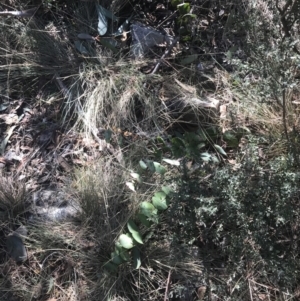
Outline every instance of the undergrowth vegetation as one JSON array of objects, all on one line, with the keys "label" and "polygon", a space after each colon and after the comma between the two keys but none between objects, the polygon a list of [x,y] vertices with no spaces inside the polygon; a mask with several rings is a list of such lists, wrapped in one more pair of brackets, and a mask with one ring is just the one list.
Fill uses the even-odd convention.
[{"label": "undergrowth vegetation", "polygon": [[[299,232],[300,223],[299,198],[299,89],[300,67],[299,25],[300,8],[298,0],[244,1],[234,4],[229,1],[118,1],[97,3],[86,1],[46,1],[41,2],[38,10],[29,19],[6,17],[1,19],[0,66],[1,111],[0,161],[1,167],[0,192],[0,300],[181,300],[298,300],[300,295]],[[76,215],[69,219],[47,220],[36,213],[36,191],[54,184],[72,200]],[[161,31],[146,31],[149,36],[154,35],[158,41],[154,48],[149,41],[144,48],[135,44],[136,34],[127,24],[146,24],[147,29],[137,29],[138,33],[154,28]],[[10,243],[15,240],[19,242],[25,255],[23,261],[14,259]],[[6,1],[1,10],[23,10],[28,9],[22,1]],[[34,1],[28,1],[29,9],[35,5]]]}]

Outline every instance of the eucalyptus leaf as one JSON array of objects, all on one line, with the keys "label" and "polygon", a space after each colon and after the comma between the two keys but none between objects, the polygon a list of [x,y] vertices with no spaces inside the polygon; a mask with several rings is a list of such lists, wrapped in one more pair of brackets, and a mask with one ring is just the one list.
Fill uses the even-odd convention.
[{"label": "eucalyptus leaf", "polygon": [[119,27],[115,33],[113,33],[113,36],[118,36],[122,35],[124,31],[128,31],[129,30],[130,22],[131,18],[132,20],[133,14],[131,17],[125,20],[123,24]]},{"label": "eucalyptus leaf", "polygon": [[93,41],[94,43],[95,39],[90,35],[85,33],[81,33],[77,35],[78,38],[84,40]]},{"label": "eucalyptus leaf", "polygon": [[104,264],[103,268],[110,272],[116,272],[118,267],[118,266],[111,262],[106,262],[108,263]]},{"label": "eucalyptus leaf", "polygon": [[190,11],[190,4],[186,2],[184,3],[180,3],[182,4],[177,5],[177,9],[178,9],[181,15],[184,15],[189,13]]},{"label": "eucalyptus leaf", "polygon": [[142,181],[141,178],[139,174],[134,172],[131,172],[130,174],[132,178],[133,178],[139,183],[143,182]]},{"label": "eucalyptus leaf", "polygon": [[119,52],[117,48],[108,41],[110,40],[106,39],[103,38],[98,41],[105,47],[109,49],[115,54],[117,54]]},{"label": "eucalyptus leaf", "polygon": [[110,143],[113,131],[112,133],[112,131],[108,129],[109,130],[105,130],[104,134],[105,140],[107,143]]},{"label": "eucalyptus leaf", "polygon": [[112,252],[111,254],[112,262],[117,265],[119,265],[123,263],[124,262],[120,255],[115,252]]},{"label": "eucalyptus leaf", "polygon": [[157,162],[153,162],[155,170],[155,172],[159,173],[159,174],[163,175],[166,171],[165,167],[161,165],[161,164]]},{"label": "eucalyptus leaf", "polygon": [[141,234],[138,232],[132,232],[132,236],[136,242],[140,243],[138,244],[143,244],[143,242]]},{"label": "eucalyptus leaf", "polygon": [[130,232],[130,233],[134,232],[138,232],[139,230],[137,226],[132,219],[130,219],[127,224],[128,229]]},{"label": "eucalyptus leaf", "polygon": [[118,240],[121,246],[126,249],[130,249],[133,248],[134,244],[133,240],[130,236],[125,234],[121,234]]},{"label": "eucalyptus leaf", "polygon": [[166,195],[165,193],[161,191],[162,192],[156,192],[154,196],[152,198],[152,202],[156,209],[161,210],[161,211],[166,210],[168,206],[167,202]]},{"label": "eucalyptus leaf", "polygon": [[227,154],[223,149],[221,146],[215,144],[214,146],[219,153],[225,156],[227,156]]},{"label": "eucalyptus leaf", "polygon": [[223,139],[227,144],[228,147],[238,147],[239,143],[239,138],[238,140],[237,134],[232,131],[227,131],[223,133]]},{"label": "eucalyptus leaf", "polygon": [[102,6],[98,4],[96,4],[96,7],[98,12],[100,11],[102,15],[103,15],[108,18],[114,21],[117,21],[118,19],[112,12],[106,9]]},{"label": "eucalyptus leaf", "polygon": [[119,254],[121,258],[125,261],[129,261],[130,259],[130,255],[128,251],[129,250],[123,249]]},{"label": "eucalyptus leaf", "polygon": [[163,192],[167,195],[172,194],[170,193],[174,193],[173,189],[171,187],[167,186],[163,186],[162,189]]},{"label": "eucalyptus leaf", "polygon": [[171,165],[180,166],[180,164],[179,160],[164,159],[163,160],[163,161]]},{"label": "eucalyptus leaf", "polygon": [[7,110],[5,109],[9,106],[9,102],[4,102],[6,103],[0,104],[0,111],[2,111]]},{"label": "eucalyptus leaf", "polygon": [[141,265],[141,258],[139,249],[136,247],[135,246],[132,250],[133,260],[133,265],[135,269],[139,269]]},{"label": "eucalyptus leaf", "polygon": [[157,209],[150,203],[145,201],[140,204],[140,213],[141,213],[147,217],[150,217],[157,214]]},{"label": "eucalyptus leaf", "polygon": [[142,169],[147,169],[147,167],[146,163],[142,160],[141,161],[140,159],[139,164]]},{"label": "eucalyptus leaf", "polygon": [[106,34],[108,27],[108,23],[107,18],[105,14],[106,9],[104,9],[101,5],[97,4],[96,3],[96,7],[98,15],[98,25],[97,29],[100,36],[102,36]]},{"label": "eucalyptus leaf", "polygon": [[76,48],[81,54],[88,55],[89,53],[85,46],[84,47],[83,43],[77,40],[74,42]]},{"label": "eucalyptus leaf", "polygon": [[137,213],[137,216],[141,223],[145,226],[149,228],[151,226],[151,222],[148,220],[147,216],[146,216],[143,214],[139,213],[138,215]]},{"label": "eucalyptus leaf", "polygon": [[134,183],[130,182],[126,182],[126,186],[131,190],[135,192],[135,190]]},{"label": "eucalyptus leaf", "polygon": [[202,160],[205,162],[209,162],[211,159],[211,155],[209,153],[205,152],[204,153],[200,153],[202,154],[200,155]]},{"label": "eucalyptus leaf", "polygon": [[191,64],[192,63],[198,59],[198,54],[191,54],[193,55],[189,55],[185,57],[185,58],[180,61],[180,64],[184,66],[185,65]]}]

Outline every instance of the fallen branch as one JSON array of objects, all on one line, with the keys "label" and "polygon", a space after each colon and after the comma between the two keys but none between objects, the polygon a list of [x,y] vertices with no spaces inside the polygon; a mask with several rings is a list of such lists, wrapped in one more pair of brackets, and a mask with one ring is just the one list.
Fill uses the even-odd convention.
[{"label": "fallen branch", "polygon": [[178,40],[178,38],[175,38],[168,48],[159,60],[155,67],[151,73],[151,74],[155,74],[158,70],[160,66],[160,65],[165,57],[168,55],[176,44]]},{"label": "fallen branch", "polygon": [[167,301],[169,299],[168,296],[169,287],[170,283],[171,271],[169,271],[168,276],[166,287],[164,299],[164,301]]},{"label": "fallen branch", "polygon": [[22,11],[6,11],[0,12],[0,16],[8,16],[25,17],[30,17],[34,16],[34,15],[38,8],[36,8],[38,7]]}]

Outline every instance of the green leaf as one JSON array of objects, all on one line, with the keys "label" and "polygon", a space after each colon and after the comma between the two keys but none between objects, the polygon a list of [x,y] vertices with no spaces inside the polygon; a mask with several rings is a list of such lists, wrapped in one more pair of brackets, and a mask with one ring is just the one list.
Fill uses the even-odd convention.
[{"label": "green leaf", "polygon": [[122,252],[119,253],[121,254],[119,254],[124,261],[129,261],[130,259],[130,255],[128,251],[124,249],[123,248]]},{"label": "green leaf", "polygon": [[132,250],[133,260],[133,265],[135,269],[139,269],[141,265],[141,258],[139,249],[136,247],[135,246]]},{"label": "green leaf", "polygon": [[140,167],[145,170],[146,168],[147,170],[147,166],[146,163],[142,160],[140,160],[139,163]]},{"label": "green leaf", "polygon": [[130,233],[131,233],[133,237],[138,243],[143,244],[142,237],[137,226],[136,225],[133,221],[134,220],[129,220],[127,224],[128,229]]},{"label": "green leaf", "polygon": [[205,143],[201,143],[199,144],[198,144],[196,148],[198,149],[196,150],[199,150],[205,147],[207,145]]},{"label": "green leaf", "polygon": [[182,3],[178,5],[177,4],[177,8],[182,16],[183,15],[184,15],[189,13],[190,11],[190,4],[188,3]]},{"label": "green leaf", "polygon": [[147,167],[148,167],[151,172],[155,172],[155,168],[154,163],[152,160],[146,160]]},{"label": "green leaf", "polygon": [[139,183],[143,182],[142,181],[141,178],[139,174],[134,172],[131,172],[130,174],[132,177],[133,178]]},{"label": "green leaf", "polygon": [[226,152],[225,152],[221,146],[215,144],[214,146],[219,153],[225,156],[227,156]]},{"label": "green leaf", "polygon": [[105,140],[107,143],[110,143],[113,131],[112,133],[112,131],[108,129],[109,130],[105,130],[104,134]]},{"label": "green leaf", "polygon": [[173,189],[167,186],[163,186],[162,189],[163,192],[167,195],[172,194],[170,193],[174,193]]},{"label": "green leaf", "polygon": [[120,51],[106,39],[104,38],[103,38],[98,41],[105,47],[111,50],[112,50],[113,53],[116,54]]},{"label": "green leaf", "polygon": [[77,40],[74,42],[76,48],[80,53],[84,55],[88,55],[89,53],[85,46],[81,43],[84,43]]},{"label": "green leaf", "polygon": [[163,160],[163,161],[171,165],[180,166],[180,164],[179,160],[164,159]]},{"label": "green leaf", "polygon": [[211,158],[211,155],[209,153],[205,152],[203,153],[201,153],[201,159],[205,162],[209,162]]},{"label": "green leaf", "polygon": [[102,15],[114,21],[117,21],[118,19],[112,12],[106,9],[102,6],[98,4],[96,4],[96,7],[98,12],[100,11]]},{"label": "green leaf", "polygon": [[141,234],[138,232],[132,232],[132,237],[133,235],[134,240],[140,244],[143,244],[143,242]]},{"label": "green leaf", "polygon": [[9,102],[4,102],[6,103],[0,104],[0,111],[2,111],[7,110],[5,109],[9,106]]},{"label": "green leaf", "polygon": [[219,159],[214,155],[211,155],[211,161],[214,163],[219,163]]},{"label": "green leaf", "polygon": [[189,55],[185,57],[185,58],[180,61],[180,64],[184,66],[185,65],[191,64],[192,63],[198,59],[198,54],[191,54],[193,55]]},{"label": "green leaf", "polygon": [[140,213],[141,213],[147,217],[150,217],[157,214],[157,209],[150,203],[145,201],[140,204]]},{"label": "green leaf", "polygon": [[137,216],[143,225],[149,228],[151,226],[151,222],[146,218],[148,217],[143,214],[139,213],[138,215],[137,213]]},{"label": "green leaf", "polygon": [[112,262],[117,265],[119,265],[123,263],[124,262],[120,255],[115,252],[112,252],[111,254]]},{"label": "green leaf", "polygon": [[130,233],[134,232],[138,232],[139,230],[137,226],[132,219],[130,219],[127,224],[128,229],[130,232]]},{"label": "green leaf", "polygon": [[122,247],[126,249],[130,249],[133,248],[134,244],[133,240],[130,236],[125,234],[121,234],[118,240],[119,243]]},{"label": "green leaf", "polygon": [[135,192],[135,190],[134,183],[130,182],[126,182],[126,186],[131,190]]},{"label": "green leaf", "polygon": [[199,137],[199,141],[203,142],[207,141],[207,137],[205,132],[204,130],[200,128],[197,132],[197,133]]},{"label": "green leaf", "polygon": [[156,192],[154,196],[152,198],[152,202],[155,207],[159,210],[163,211],[163,210],[167,209],[168,205],[167,203],[166,194],[163,192]]},{"label": "green leaf", "polygon": [[108,262],[104,264],[103,267],[105,269],[110,272],[116,272],[118,267],[118,266],[111,262]]},{"label": "green leaf", "polygon": [[239,139],[238,139],[236,134],[232,131],[225,131],[223,134],[223,138],[225,142],[226,142],[228,147],[238,147],[239,143]]},{"label": "green leaf", "polygon": [[117,30],[117,31],[113,33],[113,36],[118,36],[122,35],[124,31],[128,31],[129,30],[130,22],[133,16],[134,15],[130,16],[128,19],[127,18],[124,22]]},{"label": "green leaf", "polygon": [[166,172],[166,168],[159,163],[157,162],[153,162],[154,168],[155,168],[155,172],[156,172],[162,175]]},{"label": "green leaf", "polygon": [[181,138],[177,137],[171,139],[171,144],[172,152],[174,156],[174,157],[179,158],[185,155],[185,146],[184,142]]},{"label": "green leaf", "polygon": [[96,4],[96,7],[98,15],[98,25],[97,29],[100,36],[102,36],[106,34],[108,26],[107,17],[106,19],[105,12],[107,10],[100,5]]},{"label": "green leaf", "polygon": [[183,1],[181,0],[171,0],[171,5],[175,8]]}]

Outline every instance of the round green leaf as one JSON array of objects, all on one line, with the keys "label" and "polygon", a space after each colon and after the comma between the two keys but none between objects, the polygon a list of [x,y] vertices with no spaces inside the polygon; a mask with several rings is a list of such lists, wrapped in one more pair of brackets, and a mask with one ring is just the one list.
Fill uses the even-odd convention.
[{"label": "round green leaf", "polygon": [[140,204],[140,212],[144,215],[148,217],[150,217],[157,214],[157,211],[155,207],[150,203],[145,201]]},{"label": "round green leaf", "polygon": [[228,147],[238,147],[239,143],[239,138],[238,140],[237,134],[236,134],[232,131],[227,131],[223,133],[223,139],[227,144]]},{"label": "round green leaf", "polygon": [[138,229],[138,228],[135,223],[131,220],[129,220],[127,224],[127,226],[129,230],[133,237],[138,243],[143,244],[142,237]]},{"label": "round green leaf", "polygon": [[139,244],[143,244],[143,242],[141,234],[138,232],[133,232],[132,235],[136,242],[141,243]]},{"label": "round green leaf", "polygon": [[163,210],[167,209],[168,205],[167,206],[166,194],[163,192],[156,192],[153,198],[152,197],[152,202],[153,204],[157,209],[162,211]]},{"label": "round green leaf", "polygon": [[153,162],[155,170],[155,172],[159,173],[159,174],[163,175],[166,171],[165,167],[161,165],[161,164],[157,162]]},{"label": "round green leaf", "polygon": [[133,240],[130,236],[123,234],[121,234],[118,240],[121,246],[126,249],[131,249],[134,245]]},{"label": "round green leaf", "polygon": [[147,169],[147,167],[146,163],[142,160],[141,161],[140,159],[139,164],[142,169]]},{"label": "round green leaf", "polygon": [[117,270],[117,265],[115,265],[115,264],[111,262],[108,262],[104,264],[103,268],[110,272],[116,272]]},{"label": "round green leaf", "polygon": [[124,249],[123,248],[122,252],[119,253],[121,254],[119,254],[121,258],[125,261],[129,261],[130,259],[130,255],[128,251]]},{"label": "round green leaf", "polygon": [[117,265],[119,265],[123,263],[124,262],[120,255],[119,256],[116,252],[112,252],[111,254],[112,262]]},{"label": "round green leaf", "polygon": [[167,186],[163,186],[162,189],[162,190],[166,195],[170,195],[169,194],[174,192],[173,189]]},{"label": "round green leaf", "polygon": [[130,232],[130,233],[134,232],[138,232],[139,230],[137,226],[132,219],[130,219],[127,224],[128,229]]},{"label": "round green leaf", "polygon": [[143,214],[139,213],[137,216],[143,225],[149,228],[151,226],[151,222],[146,218],[148,217]]}]

